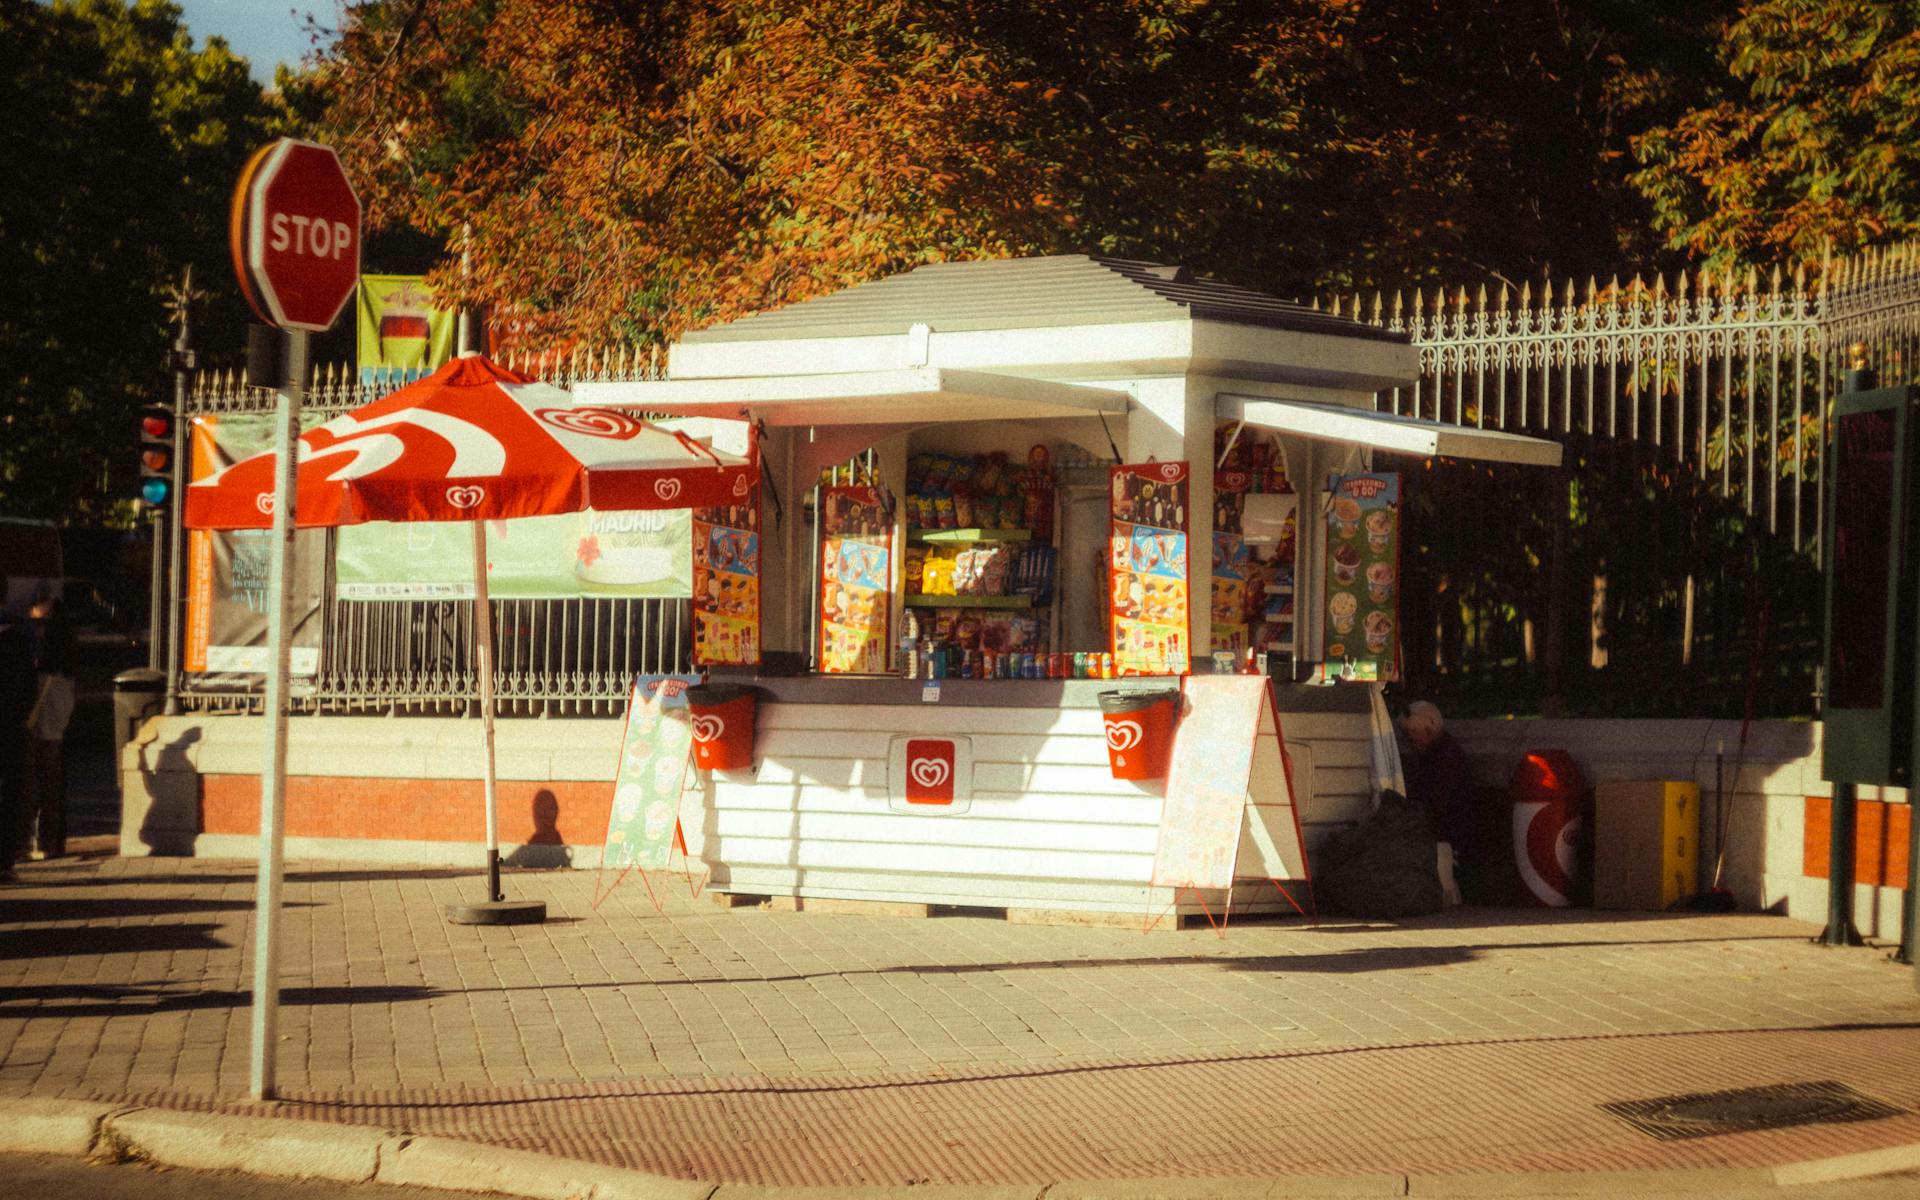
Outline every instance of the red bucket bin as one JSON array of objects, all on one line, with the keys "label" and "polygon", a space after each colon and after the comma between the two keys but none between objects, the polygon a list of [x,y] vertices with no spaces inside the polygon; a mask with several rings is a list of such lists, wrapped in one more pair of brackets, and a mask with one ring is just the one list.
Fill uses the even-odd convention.
[{"label": "red bucket bin", "polygon": [[728,684],[698,684],[687,687],[686,695],[693,732],[692,748],[696,767],[709,770],[723,770],[751,767],[753,760],[756,695],[750,688]]},{"label": "red bucket bin", "polygon": [[1167,773],[1180,697],[1176,689],[1132,692],[1109,691],[1099,694],[1112,777],[1125,780],[1162,779]]}]

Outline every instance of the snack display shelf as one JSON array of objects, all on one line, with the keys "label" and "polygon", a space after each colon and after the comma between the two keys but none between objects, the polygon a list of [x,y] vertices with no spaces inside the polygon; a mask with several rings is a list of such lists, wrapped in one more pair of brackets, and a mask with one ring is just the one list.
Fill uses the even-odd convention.
[{"label": "snack display shelf", "polygon": [[908,607],[925,608],[962,608],[1023,609],[1033,607],[1034,597],[1025,595],[947,595],[912,593],[904,596],[904,604]]},{"label": "snack display shelf", "polygon": [[1023,528],[975,528],[948,529],[908,529],[907,540],[911,542],[924,543],[981,542],[1021,542],[1030,541],[1032,537],[1031,531]]}]

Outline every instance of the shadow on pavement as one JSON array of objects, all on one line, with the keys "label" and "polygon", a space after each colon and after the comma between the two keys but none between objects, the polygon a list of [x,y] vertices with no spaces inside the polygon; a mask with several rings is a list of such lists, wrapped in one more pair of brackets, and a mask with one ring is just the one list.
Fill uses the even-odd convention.
[{"label": "shadow on pavement", "polygon": [[[183,924],[128,927],[72,927],[0,930],[0,959],[10,959],[227,949],[230,944],[212,935],[219,927],[209,924]],[[10,988],[5,995],[9,996],[24,989]]]},{"label": "shadow on pavement", "polygon": [[[0,1020],[10,1017],[34,1019],[86,1017],[139,1016],[160,1012],[247,1007],[252,999],[250,989],[223,989],[191,991],[136,985],[59,984],[8,988],[0,997]],[[349,1004],[388,1004],[427,999],[444,994],[440,989],[409,985],[377,985],[369,986],[291,987],[280,990],[282,1006],[320,1006]]]},{"label": "shadow on pavement", "polygon": [[[98,900],[83,898],[15,898],[0,894],[0,925],[79,921],[90,922],[122,918],[160,916],[185,913],[251,910],[255,905],[251,899],[148,898],[132,897]],[[288,901],[285,908],[313,907],[308,903]],[[64,932],[72,934],[81,931],[71,929]]]},{"label": "shadow on pavement", "polygon": [[[41,882],[38,871],[20,877],[20,883],[29,886],[37,885],[48,888],[68,888],[92,886],[133,887],[190,887],[255,883],[255,872],[200,872],[185,870],[177,873],[146,875],[90,875],[85,878],[50,877]],[[287,869],[285,884],[348,883],[411,879],[478,879],[485,875],[480,868],[451,867],[423,867],[403,869],[307,870]]]}]

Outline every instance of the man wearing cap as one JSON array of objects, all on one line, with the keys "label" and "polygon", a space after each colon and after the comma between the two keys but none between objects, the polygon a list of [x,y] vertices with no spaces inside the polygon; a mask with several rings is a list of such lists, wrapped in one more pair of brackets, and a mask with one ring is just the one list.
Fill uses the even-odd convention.
[{"label": "man wearing cap", "polygon": [[1465,858],[1472,825],[1473,784],[1465,752],[1446,730],[1444,718],[1437,706],[1424,700],[1411,703],[1401,724],[1412,751],[1407,767],[1409,798],[1421,806],[1439,843],[1451,844],[1455,857]]}]

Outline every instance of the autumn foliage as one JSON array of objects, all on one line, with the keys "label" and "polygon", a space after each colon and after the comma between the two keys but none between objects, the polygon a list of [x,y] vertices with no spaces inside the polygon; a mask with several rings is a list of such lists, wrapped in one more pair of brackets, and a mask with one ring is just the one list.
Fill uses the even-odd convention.
[{"label": "autumn foliage", "polygon": [[659,337],[935,260],[1083,250],[1182,263],[1237,282],[1299,297],[1324,289],[1608,269],[1647,240],[1646,204],[1626,186],[1627,138],[1686,99],[1661,67],[1706,54],[1717,2],[1690,6],[1683,20],[1652,0],[1564,5],[1498,0],[1467,6],[1438,0],[612,0],[384,0],[354,6],[317,82],[333,98],[323,134],[342,147],[379,223],[443,236],[451,253],[437,281],[487,304],[526,342]]}]

